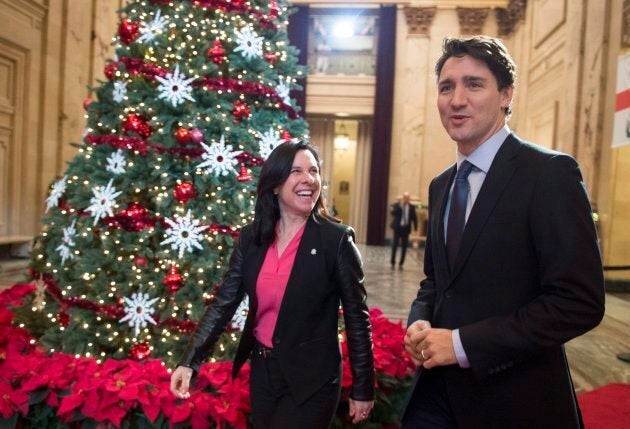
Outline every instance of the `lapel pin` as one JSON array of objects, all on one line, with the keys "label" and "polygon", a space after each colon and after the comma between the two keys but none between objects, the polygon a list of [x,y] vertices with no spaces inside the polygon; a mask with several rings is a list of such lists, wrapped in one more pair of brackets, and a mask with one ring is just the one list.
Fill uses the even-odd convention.
[{"label": "lapel pin", "polygon": [[312,254],[310,255],[315,255],[317,254],[317,250],[314,248],[313,248],[310,253]]}]

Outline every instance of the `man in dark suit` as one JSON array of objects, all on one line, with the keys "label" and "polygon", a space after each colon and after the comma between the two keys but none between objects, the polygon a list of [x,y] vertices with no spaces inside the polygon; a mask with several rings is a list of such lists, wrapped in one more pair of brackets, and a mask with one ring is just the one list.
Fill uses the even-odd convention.
[{"label": "man in dark suit", "polygon": [[445,129],[457,145],[457,163],[431,181],[429,192],[429,221],[424,264],[425,278],[411,307],[404,345],[419,368],[402,421],[405,428],[575,428],[583,426],[562,344],[596,326],[604,315],[603,271],[589,200],[575,159],[520,140],[507,127],[515,80],[515,65],[500,40],[478,35],[470,39],[446,39],[436,67],[438,82],[438,109]]},{"label": "man in dark suit", "polygon": [[397,249],[400,243],[401,249],[401,257],[399,263],[399,269],[402,269],[405,259],[412,223],[414,230],[417,230],[417,218],[415,206],[410,203],[410,193],[404,192],[401,200],[392,205],[391,209],[392,221],[390,225],[394,234],[392,243],[391,258],[391,268],[395,269],[395,264]]}]

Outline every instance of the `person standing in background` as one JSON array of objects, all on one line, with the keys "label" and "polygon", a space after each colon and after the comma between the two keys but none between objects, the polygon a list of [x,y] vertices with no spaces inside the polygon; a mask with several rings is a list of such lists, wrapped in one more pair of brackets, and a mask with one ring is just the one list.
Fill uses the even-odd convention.
[{"label": "person standing in background", "polygon": [[563,344],[597,326],[604,315],[604,287],[602,263],[589,200],[577,162],[570,156],[522,141],[507,126],[516,78],[515,64],[501,41],[484,35],[465,39],[444,39],[442,55],[437,63],[438,108],[444,128],[457,146],[457,162],[435,178],[429,186],[429,219],[424,262],[425,277],[409,313],[405,346],[419,368],[402,419],[403,429],[436,428],[583,428]]},{"label": "person standing in background", "polygon": [[401,255],[399,263],[399,269],[403,268],[411,230],[412,223],[414,230],[417,230],[417,218],[415,206],[410,203],[410,193],[404,192],[400,201],[393,204],[391,208],[392,221],[390,225],[394,233],[391,252],[391,266],[394,270],[396,263],[396,255],[399,244],[401,248]]}]

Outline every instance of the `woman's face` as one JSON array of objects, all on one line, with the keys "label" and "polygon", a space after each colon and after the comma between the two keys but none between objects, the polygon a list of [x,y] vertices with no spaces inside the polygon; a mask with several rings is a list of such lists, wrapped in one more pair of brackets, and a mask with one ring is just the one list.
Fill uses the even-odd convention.
[{"label": "woman's face", "polygon": [[278,199],[281,216],[294,215],[308,218],[320,195],[321,187],[321,180],[319,172],[319,167],[312,153],[308,150],[299,150],[295,156],[289,176],[286,181],[275,189]]}]

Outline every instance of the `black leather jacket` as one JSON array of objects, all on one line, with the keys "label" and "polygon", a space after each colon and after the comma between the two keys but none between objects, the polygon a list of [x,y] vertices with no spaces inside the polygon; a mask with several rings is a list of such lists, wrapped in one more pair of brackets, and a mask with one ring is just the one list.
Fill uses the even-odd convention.
[{"label": "black leather jacket", "polygon": [[[353,383],[350,395],[355,400],[374,400],[374,362],[372,348],[371,327],[367,305],[361,257],[354,243],[354,232],[350,227],[320,218],[308,220],[301,240],[273,334],[274,352],[280,360],[289,385],[299,402],[305,400],[326,383],[336,379],[341,381],[341,359],[337,332],[339,303],[342,304]],[[255,282],[269,246],[258,246],[253,239],[252,227],[248,225],[242,229],[239,241],[232,252],[228,270],[214,300],[207,308],[179,364],[198,371],[235,312],[246,292],[250,298],[250,309],[235,358],[233,371],[234,376],[250,355],[255,342],[253,334],[257,304]]]}]

